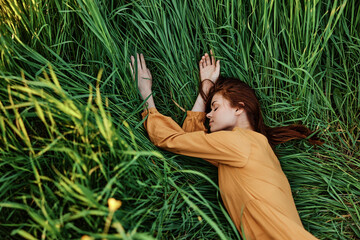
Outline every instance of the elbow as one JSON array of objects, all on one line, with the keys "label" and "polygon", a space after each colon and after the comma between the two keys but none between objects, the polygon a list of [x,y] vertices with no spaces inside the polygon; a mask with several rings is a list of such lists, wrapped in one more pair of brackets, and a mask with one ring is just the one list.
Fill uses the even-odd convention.
[{"label": "elbow", "polygon": [[158,147],[165,150],[176,153],[178,153],[179,148],[176,143],[175,138],[175,136],[169,136],[169,137],[159,140],[155,143],[154,144]]},{"label": "elbow", "polygon": [[173,148],[173,143],[172,145],[168,139],[163,139],[154,144],[157,146],[157,147],[169,150]]}]

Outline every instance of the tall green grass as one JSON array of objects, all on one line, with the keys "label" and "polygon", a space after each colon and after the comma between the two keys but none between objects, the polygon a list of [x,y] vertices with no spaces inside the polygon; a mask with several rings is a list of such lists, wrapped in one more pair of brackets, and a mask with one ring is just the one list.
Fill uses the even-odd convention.
[{"label": "tall green grass", "polygon": [[[272,126],[296,123],[302,123],[318,131],[325,145],[315,148],[304,141],[295,141],[278,146],[276,152],[292,187],[295,202],[305,228],[320,239],[360,239],[359,129],[360,123],[360,5],[358,1],[255,1],[185,1],[158,0],[130,1],[78,0],[59,1],[17,0],[12,1],[0,0],[0,167],[0,235],[4,239],[18,238],[35,239],[72,239],[87,235],[97,239],[241,239],[222,204],[217,185],[217,169],[201,160],[177,155],[157,149],[148,139],[140,115],[143,103],[131,78],[128,63],[136,52],[144,53],[148,66],[152,72],[155,103],[160,112],[171,117],[181,125],[185,117],[184,109],[190,111],[198,93],[198,59],[211,48],[222,62],[221,74],[241,78],[255,88],[262,105],[266,123]],[[112,215],[106,203],[112,197],[122,201],[121,207]]]}]

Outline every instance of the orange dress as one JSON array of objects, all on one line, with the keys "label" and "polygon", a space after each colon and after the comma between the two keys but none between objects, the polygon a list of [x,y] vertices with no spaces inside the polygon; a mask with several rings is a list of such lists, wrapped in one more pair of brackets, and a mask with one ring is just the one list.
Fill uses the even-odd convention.
[{"label": "orange dress", "polygon": [[218,167],[218,183],[223,202],[232,220],[241,234],[243,229],[247,240],[288,239],[317,239],[304,229],[295,205],[288,180],[283,172],[280,164],[265,136],[254,131],[236,127],[231,131],[219,131],[212,133],[208,133],[204,125],[205,113],[188,111],[182,128],[170,117],[165,116],[158,112],[156,108],[152,107],[142,112],[142,118],[148,117],[144,122],[144,126],[148,133],[150,140],[158,147],[174,153],[203,159]]}]

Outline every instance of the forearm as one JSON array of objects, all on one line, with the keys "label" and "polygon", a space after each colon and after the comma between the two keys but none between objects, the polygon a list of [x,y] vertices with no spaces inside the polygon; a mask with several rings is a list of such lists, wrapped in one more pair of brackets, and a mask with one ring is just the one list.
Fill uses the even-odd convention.
[{"label": "forearm", "polygon": [[[205,104],[205,100],[201,97],[200,93],[199,93],[193,107],[191,111],[198,112],[205,112],[206,108]],[[212,85],[206,82],[204,82],[203,85],[203,92],[207,95]]]},{"label": "forearm", "polygon": [[151,94],[151,95],[147,100],[145,104],[143,105],[144,109],[144,110],[149,109],[152,107],[156,107],[154,101],[153,96],[151,91],[149,92],[144,93],[140,94],[144,97],[142,98],[145,99]]},{"label": "forearm", "polygon": [[198,94],[198,96],[194,105],[191,111],[198,112],[205,112],[205,102],[203,98],[202,98],[200,94]]}]

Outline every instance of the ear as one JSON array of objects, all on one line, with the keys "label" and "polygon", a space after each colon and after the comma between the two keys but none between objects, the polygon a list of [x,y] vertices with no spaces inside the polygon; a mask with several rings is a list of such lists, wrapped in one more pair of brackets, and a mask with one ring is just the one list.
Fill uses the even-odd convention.
[{"label": "ear", "polygon": [[242,114],[244,110],[243,108],[237,108],[236,112],[235,110],[235,115],[238,116]]},{"label": "ear", "polygon": [[244,107],[245,107],[245,106],[244,102],[238,102],[240,106],[241,104],[242,107],[237,108],[236,113],[235,111],[235,115],[237,115],[237,116],[241,114],[244,110],[243,106]]}]

